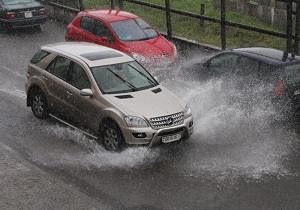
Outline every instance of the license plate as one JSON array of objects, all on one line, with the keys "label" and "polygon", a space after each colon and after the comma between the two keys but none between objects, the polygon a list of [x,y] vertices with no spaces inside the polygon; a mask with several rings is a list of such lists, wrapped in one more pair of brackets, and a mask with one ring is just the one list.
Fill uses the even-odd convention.
[{"label": "license plate", "polygon": [[295,90],[294,93],[294,95],[299,95],[300,94],[300,90]]},{"label": "license plate", "polygon": [[162,142],[165,143],[167,143],[179,140],[181,137],[181,133],[177,133],[177,134],[167,136],[163,136],[162,138]]},{"label": "license plate", "polygon": [[24,11],[25,18],[29,18],[33,17],[32,12],[30,11],[26,11],[25,13]]}]

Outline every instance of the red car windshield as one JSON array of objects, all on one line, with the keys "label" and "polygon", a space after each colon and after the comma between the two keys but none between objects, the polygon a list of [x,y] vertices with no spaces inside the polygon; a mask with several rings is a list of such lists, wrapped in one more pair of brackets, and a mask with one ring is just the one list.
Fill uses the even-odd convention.
[{"label": "red car windshield", "polygon": [[119,38],[123,41],[137,41],[150,39],[154,38],[158,36],[157,32],[150,26],[140,18],[135,18],[137,19],[129,19],[113,22],[109,23]]}]

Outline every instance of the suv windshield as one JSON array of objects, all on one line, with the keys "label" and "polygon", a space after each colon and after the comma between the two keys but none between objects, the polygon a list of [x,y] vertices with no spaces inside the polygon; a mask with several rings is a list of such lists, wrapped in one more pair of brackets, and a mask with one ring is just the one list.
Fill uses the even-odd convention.
[{"label": "suv windshield", "polygon": [[286,79],[286,83],[288,84],[292,84],[299,83],[300,81],[300,64],[298,63],[299,64],[295,64],[287,66],[284,69]]},{"label": "suv windshield", "polygon": [[145,89],[151,88],[159,84],[143,67],[141,67],[137,62],[133,61],[132,62],[115,64],[105,66],[93,67],[91,69],[93,75],[102,93],[107,94],[121,93],[132,92]]},{"label": "suv windshield", "polygon": [[129,19],[113,22],[109,23],[119,38],[124,41],[135,41],[151,39],[157,37],[158,35],[156,31],[140,18],[135,18],[137,19]]}]

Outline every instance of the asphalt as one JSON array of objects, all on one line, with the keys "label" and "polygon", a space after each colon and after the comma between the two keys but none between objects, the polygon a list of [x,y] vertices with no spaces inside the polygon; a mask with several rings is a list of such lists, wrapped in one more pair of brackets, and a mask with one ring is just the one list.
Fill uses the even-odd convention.
[{"label": "asphalt", "polygon": [[1,142],[0,143],[0,209],[6,210],[31,209],[33,210],[38,209],[73,209],[71,210],[84,209],[93,210],[100,209],[109,210],[114,208],[104,203],[94,200],[81,192],[77,189],[66,182],[65,182],[54,175],[42,170],[32,163],[25,159],[15,150]]}]

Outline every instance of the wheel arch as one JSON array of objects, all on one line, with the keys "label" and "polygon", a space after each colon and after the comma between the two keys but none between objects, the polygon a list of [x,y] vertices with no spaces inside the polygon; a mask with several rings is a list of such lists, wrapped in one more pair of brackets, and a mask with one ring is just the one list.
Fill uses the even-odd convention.
[{"label": "wheel arch", "polygon": [[33,93],[37,92],[38,91],[42,91],[42,89],[37,85],[35,84],[31,86],[28,90],[27,95],[27,99],[26,101],[27,107],[31,106],[32,99]]},{"label": "wheel arch", "polygon": [[120,126],[117,122],[116,120],[111,117],[107,116],[108,117],[104,117],[103,120],[102,118],[99,124],[99,134],[100,134],[105,125],[105,124],[114,123],[118,126],[121,131]]},{"label": "wheel arch", "polygon": [[[111,127],[108,125],[113,125],[117,127],[118,131],[118,132],[121,136],[120,147],[115,151],[120,151],[124,148],[127,143],[123,132],[120,126],[117,122],[117,121],[110,117],[106,117],[102,119],[99,125],[99,134],[98,143],[101,144],[107,149],[107,147],[104,142],[104,138],[103,140],[102,135],[103,133],[107,127]],[[106,126],[107,125],[109,126]]]}]

